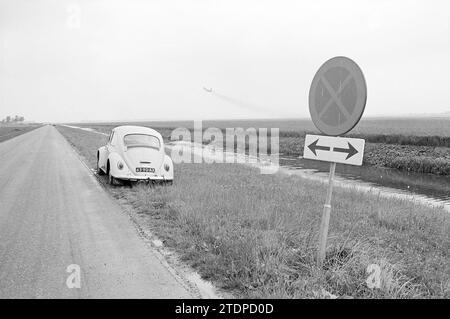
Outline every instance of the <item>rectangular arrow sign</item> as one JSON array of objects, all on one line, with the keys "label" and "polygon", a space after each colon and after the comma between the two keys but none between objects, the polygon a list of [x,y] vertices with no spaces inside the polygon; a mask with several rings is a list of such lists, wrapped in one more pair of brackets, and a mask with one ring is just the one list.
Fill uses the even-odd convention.
[{"label": "rectangular arrow sign", "polygon": [[361,166],[362,164],[365,143],[364,139],[349,138],[343,137],[322,136],[316,135],[305,135],[305,141],[303,157],[307,159],[319,160],[323,161],[341,163],[345,164]]}]

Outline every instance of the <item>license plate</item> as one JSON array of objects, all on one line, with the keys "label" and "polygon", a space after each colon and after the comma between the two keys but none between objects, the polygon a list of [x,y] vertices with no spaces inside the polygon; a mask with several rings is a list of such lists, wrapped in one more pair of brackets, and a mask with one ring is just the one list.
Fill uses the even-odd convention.
[{"label": "license plate", "polygon": [[155,172],[155,168],[141,167],[142,168],[138,168],[140,167],[136,168],[136,171],[137,173],[142,172],[149,173],[153,173]]}]

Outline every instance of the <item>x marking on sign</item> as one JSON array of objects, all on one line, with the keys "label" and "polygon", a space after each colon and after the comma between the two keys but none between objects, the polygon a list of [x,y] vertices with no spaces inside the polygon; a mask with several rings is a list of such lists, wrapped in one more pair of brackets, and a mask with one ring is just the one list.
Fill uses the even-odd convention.
[{"label": "x marking on sign", "polygon": [[321,80],[324,85],[331,96],[331,98],[324,107],[319,114],[319,118],[321,118],[325,112],[329,109],[333,102],[335,102],[339,109],[345,116],[347,119],[351,117],[351,115],[342,103],[339,97],[339,96],[348,84],[349,82],[352,78],[353,77],[349,74],[346,78],[341,84],[338,90],[336,92],[323,75],[321,79]]}]

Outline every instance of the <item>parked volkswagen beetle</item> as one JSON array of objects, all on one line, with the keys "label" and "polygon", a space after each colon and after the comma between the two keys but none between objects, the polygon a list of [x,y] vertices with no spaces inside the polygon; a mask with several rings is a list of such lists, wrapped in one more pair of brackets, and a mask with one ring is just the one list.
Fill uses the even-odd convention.
[{"label": "parked volkswagen beetle", "polygon": [[110,185],[114,185],[121,181],[160,181],[172,184],[174,174],[173,163],[170,157],[165,154],[164,144],[161,134],[151,128],[136,126],[120,126],[113,129],[106,145],[98,149],[97,156],[97,171],[99,175],[107,174]]}]

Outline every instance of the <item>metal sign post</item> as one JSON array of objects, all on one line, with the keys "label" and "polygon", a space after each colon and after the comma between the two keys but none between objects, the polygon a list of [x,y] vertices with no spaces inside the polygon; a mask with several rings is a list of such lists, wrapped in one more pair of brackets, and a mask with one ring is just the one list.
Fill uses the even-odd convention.
[{"label": "metal sign post", "polygon": [[345,57],[336,57],[327,61],[319,68],[312,82],[309,94],[309,108],[312,120],[317,128],[327,136],[305,135],[304,158],[331,162],[326,201],[323,210],[319,233],[319,244],[317,254],[317,262],[320,267],[325,261],[327,241],[331,210],[331,203],[336,163],[340,163],[352,165],[362,165],[365,140],[340,137],[351,130],[359,121],[364,111],[367,97],[367,90],[364,76],[358,65],[350,59]]},{"label": "metal sign post", "polygon": [[330,165],[330,169],[327,195],[323,210],[321,223],[319,233],[319,248],[317,254],[317,261],[318,265],[322,265],[325,258],[326,251],[326,247],[328,232],[329,224],[331,209],[331,201],[332,195],[333,185],[336,163],[332,162]]}]

